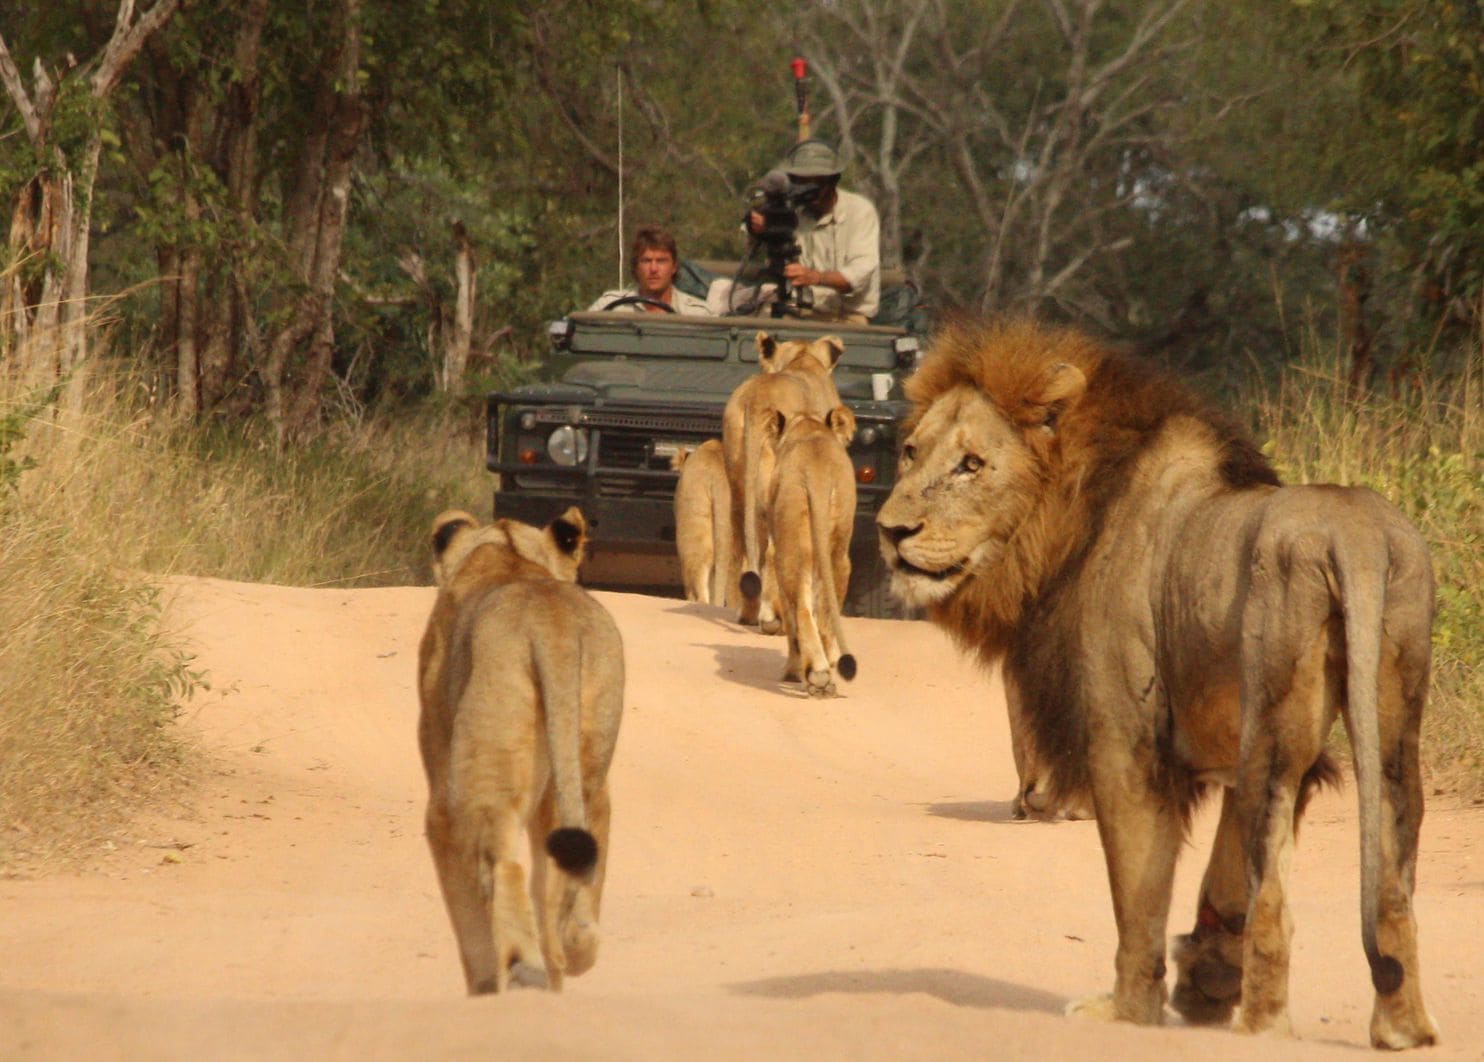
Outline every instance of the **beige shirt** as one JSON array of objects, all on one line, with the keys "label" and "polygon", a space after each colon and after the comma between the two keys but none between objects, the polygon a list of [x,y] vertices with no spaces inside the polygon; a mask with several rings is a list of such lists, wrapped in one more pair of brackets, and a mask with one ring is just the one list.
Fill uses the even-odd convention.
[{"label": "beige shirt", "polygon": [[825,217],[815,219],[801,210],[797,237],[801,250],[800,262],[811,269],[840,272],[852,286],[851,292],[844,295],[824,285],[810,288],[816,315],[841,318],[855,313],[870,319],[878,310],[880,298],[879,216],[872,202],[863,196],[836,188],[836,203]]},{"label": "beige shirt", "polygon": [[[671,292],[671,305],[677,314],[712,316],[712,314],[705,299],[697,298],[672,285]],[[637,288],[607,290],[589,307],[589,311],[600,311],[613,300],[627,296],[635,296],[639,294]],[[615,308],[614,312],[653,312],[643,303],[630,303]]]}]

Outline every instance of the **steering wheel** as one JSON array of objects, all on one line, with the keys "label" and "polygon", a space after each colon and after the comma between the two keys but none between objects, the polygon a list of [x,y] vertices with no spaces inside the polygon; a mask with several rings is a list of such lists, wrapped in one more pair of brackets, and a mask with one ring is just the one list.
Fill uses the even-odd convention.
[{"label": "steering wheel", "polygon": [[608,303],[601,308],[603,313],[625,305],[643,305],[655,307],[671,314],[677,313],[673,306],[660,300],[640,295],[624,295]]}]

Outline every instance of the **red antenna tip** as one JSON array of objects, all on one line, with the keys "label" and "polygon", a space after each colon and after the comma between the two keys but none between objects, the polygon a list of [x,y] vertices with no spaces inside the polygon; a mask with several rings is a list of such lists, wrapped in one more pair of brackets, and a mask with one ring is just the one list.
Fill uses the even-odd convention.
[{"label": "red antenna tip", "polygon": [[808,70],[807,61],[801,57],[796,57],[791,62],[791,66],[794,78],[797,80],[803,80],[807,75]]}]

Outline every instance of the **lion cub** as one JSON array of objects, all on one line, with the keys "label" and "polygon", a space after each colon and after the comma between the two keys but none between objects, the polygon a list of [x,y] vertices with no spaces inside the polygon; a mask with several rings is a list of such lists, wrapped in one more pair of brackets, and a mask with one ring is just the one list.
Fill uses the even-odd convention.
[{"label": "lion cub", "polygon": [[777,414],[772,431],[776,438],[776,467],[767,509],[774,567],[789,655],[783,680],[800,682],[811,697],[835,694],[832,669],[848,680],[855,676],[856,661],[845,649],[841,612],[851,572],[849,552],[857,495],[853,466],[846,449],[856,430],[855,416],[845,405],[837,405],[821,418],[809,413]]},{"label": "lion cub", "polygon": [[732,569],[732,527],[730,489],[727,479],[722,442],[711,438],[692,451],[681,451],[672,463],[680,472],[674,496],[676,546],[686,600],[708,604],[729,605],[735,596]]},{"label": "lion cub", "polygon": [[[594,965],[609,826],[607,776],[622,716],[624,660],[619,631],[607,611],[574,583],[587,543],[587,521],[572,507],[543,530],[508,519],[484,526],[466,512],[447,511],[433,522],[434,571],[439,590],[419,651],[419,744],[429,785],[426,832],[471,994],[502,991],[510,984],[560,989],[563,975],[579,975]],[[527,833],[535,865],[529,890],[520,854]]]},{"label": "lion cub", "polygon": [[833,335],[807,342],[801,340],[777,341],[761,330],[756,335],[760,372],[739,385],[729,398],[723,413],[723,446],[732,503],[733,559],[742,573],[739,584],[743,600],[738,622],[759,626],[766,633],[777,633],[780,627],[775,613],[773,579],[765,563],[767,489],[773,478],[773,449],[766,439],[774,416],[806,412],[822,417],[840,402],[831,374],[844,351],[843,340]]}]

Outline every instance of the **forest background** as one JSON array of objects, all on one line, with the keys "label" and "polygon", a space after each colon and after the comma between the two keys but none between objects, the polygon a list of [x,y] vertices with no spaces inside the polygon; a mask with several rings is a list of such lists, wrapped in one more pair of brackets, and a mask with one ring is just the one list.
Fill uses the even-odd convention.
[{"label": "forest background", "polygon": [[154,719],[139,735],[78,733],[75,747],[124,746],[102,773],[38,784],[32,720],[0,693],[0,794],[33,809],[119,788],[137,765],[170,760],[157,714],[203,680],[159,633],[151,590],[113,578],[123,568],[349,586],[420,578],[426,518],[447,504],[488,504],[476,437],[481,393],[541,374],[548,322],[627,280],[622,256],[635,225],[653,221],[674,230],[687,258],[736,259],[746,191],[796,134],[791,57],[807,58],[813,128],[846,158],[845,185],[878,203],[884,262],[902,269],[934,313],[1028,311],[1082,325],[1169,364],[1242,405],[1289,477],[1369,482],[1404,507],[1433,540],[1440,581],[1439,696],[1454,717],[1433,743],[1475,777],[1484,772],[1478,663],[1484,659],[1480,380],[1484,274],[1484,8],[1445,0],[837,0],[759,6],[728,0],[558,0],[534,6],[498,0],[12,0],[0,15],[0,199],[10,210],[0,275],[0,516],[9,528],[0,567],[36,569],[61,541],[109,560],[72,577],[92,609],[104,584],[121,596],[95,616],[67,596],[0,620],[0,669],[86,629],[139,649],[135,679],[99,678],[83,702],[126,687],[120,717]]}]

